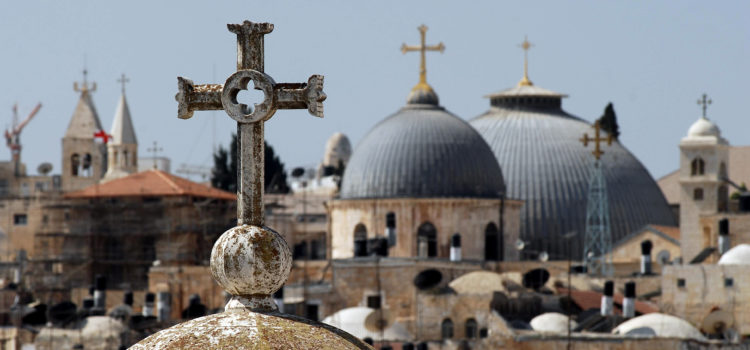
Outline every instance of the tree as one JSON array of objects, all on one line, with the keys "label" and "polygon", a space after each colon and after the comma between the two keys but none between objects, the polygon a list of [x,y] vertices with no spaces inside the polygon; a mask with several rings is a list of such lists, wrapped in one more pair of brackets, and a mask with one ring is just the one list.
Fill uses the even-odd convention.
[{"label": "tree", "polygon": [[600,124],[601,130],[605,131],[611,135],[614,139],[618,139],[620,134],[615,111],[611,102],[605,107],[604,113],[598,120]]},{"label": "tree", "polygon": [[734,200],[738,200],[740,198],[741,194],[747,192],[747,187],[745,183],[743,181],[739,187],[738,191],[733,192],[730,197],[730,199]]},{"label": "tree", "polygon": [[[211,180],[212,186],[222,189],[233,192],[237,190],[236,179],[237,181],[237,167],[238,161],[237,138],[236,134],[232,134],[229,151],[220,146],[214,156],[214,166],[212,170]],[[264,186],[265,193],[288,193],[289,191],[284,165],[269,144],[264,141],[265,149],[264,155],[265,159],[264,169],[265,173]]]}]

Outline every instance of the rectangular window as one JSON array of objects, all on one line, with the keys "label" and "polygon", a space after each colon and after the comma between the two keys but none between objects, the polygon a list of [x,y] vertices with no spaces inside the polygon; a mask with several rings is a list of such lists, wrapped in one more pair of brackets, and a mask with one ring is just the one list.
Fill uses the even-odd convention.
[{"label": "rectangular window", "polygon": [[684,278],[678,278],[676,283],[678,288],[684,288],[686,284],[686,282]]},{"label": "rectangular window", "polygon": [[382,300],[381,296],[378,294],[374,295],[367,296],[367,307],[370,308],[375,309],[379,309],[381,308]]},{"label": "rectangular window", "polygon": [[20,226],[24,226],[27,225],[27,215],[25,214],[14,214],[13,221],[14,219],[14,225]]},{"label": "rectangular window", "polygon": [[730,288],[734,286],[734,282],[733,279],[734,278],[728,277],[724,279],[724,286],[728,288]]}]

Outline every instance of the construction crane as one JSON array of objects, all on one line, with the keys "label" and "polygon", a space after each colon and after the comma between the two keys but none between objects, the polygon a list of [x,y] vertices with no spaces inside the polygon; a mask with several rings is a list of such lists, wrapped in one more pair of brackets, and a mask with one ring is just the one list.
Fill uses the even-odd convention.
[{"label": "construction crane", "polygon": [[18,123],[18,119],[17,104],[14,104],[13,109],[13,123],[11,128],[5,130],[6,145],[10,148],[14,165],[14,172],[15,176],[20,176],[20,155],[21,151],[20,134],[23,129],[39,111],[42,106],[39,102],[29,115],[20,123]]}]

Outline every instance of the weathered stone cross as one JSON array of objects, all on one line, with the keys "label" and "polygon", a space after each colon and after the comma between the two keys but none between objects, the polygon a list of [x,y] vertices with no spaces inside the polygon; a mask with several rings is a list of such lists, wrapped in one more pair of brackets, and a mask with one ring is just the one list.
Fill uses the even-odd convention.
[{"label": "weathered stone cross", "polygon": [[[193,111],[204,110],[225,110],[230,117],[237,121],[238,129],[239,170],[238,179],[238,225],[264,226],[263,198],[264,186],[264,122],[272,117],[277,109],[308,109],[309,113],[318,117],[323,117],[323,101],[327,98],[323,91],[323,75],[312,75],[306,83],[277,83],[268,75],[264,73],[264,35],[273,31],[273,24],[245,21],[241,24],[227,24],[229,31],[237,34],[237,71],[228,78],[224,84],[204,84],[194,85],[190,79],[178,77],[178,117],[184,119],[192,117]],[[254,88],[263,92],[265,98],[261,103],[250,106],[238,102],[237,95],[242,90],[247,90],[251,81]]]}]

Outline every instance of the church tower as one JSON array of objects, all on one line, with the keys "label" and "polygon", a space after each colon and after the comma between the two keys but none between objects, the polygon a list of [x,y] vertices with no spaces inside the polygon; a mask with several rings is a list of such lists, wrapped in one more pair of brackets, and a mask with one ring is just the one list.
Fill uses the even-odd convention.
[{"label": "church tower", "polygon": [[132,121],[125,95],[125,84],[128,80],[123,74],[120,80],[117,80],[122,83],[122,93],[116,111],[110,134],[111,140],[107,145],[108,159],[107,171],[102,181],[108,181],[123,177],[133,173],[137,172],[137,161],[138,157],[137,152],[137,141]]},{"label": "church tower", "polygon": [[62,187],[65,192],[78,190],[96,183],[101,179],[104,173],[105,146],[95,141],[94,134],[102,130],[101,123],[98,117],[91,95],[96,88],[96,83],[89,84],[86,79],[87,70],[84,70],[84,78],[82,84],[74,83],[74,90],[80,93],[80,97],[62,142],[62,165]]},{"label": "church tower", "polygon": [[711,103],[704,94],[699,103],[703,105],[703,116],[696,121],[690,128],[687,135],[680,143],[680,225],[682,257],[684,262],[688,263],[705,248],[716,245],[710,227],[700,227],[700,216],[714,214],[728,210],[728,187],[723,180],[728,174],[728,142],[722,138],[718,127],[712,122],[706,118],[706,106]]}]

